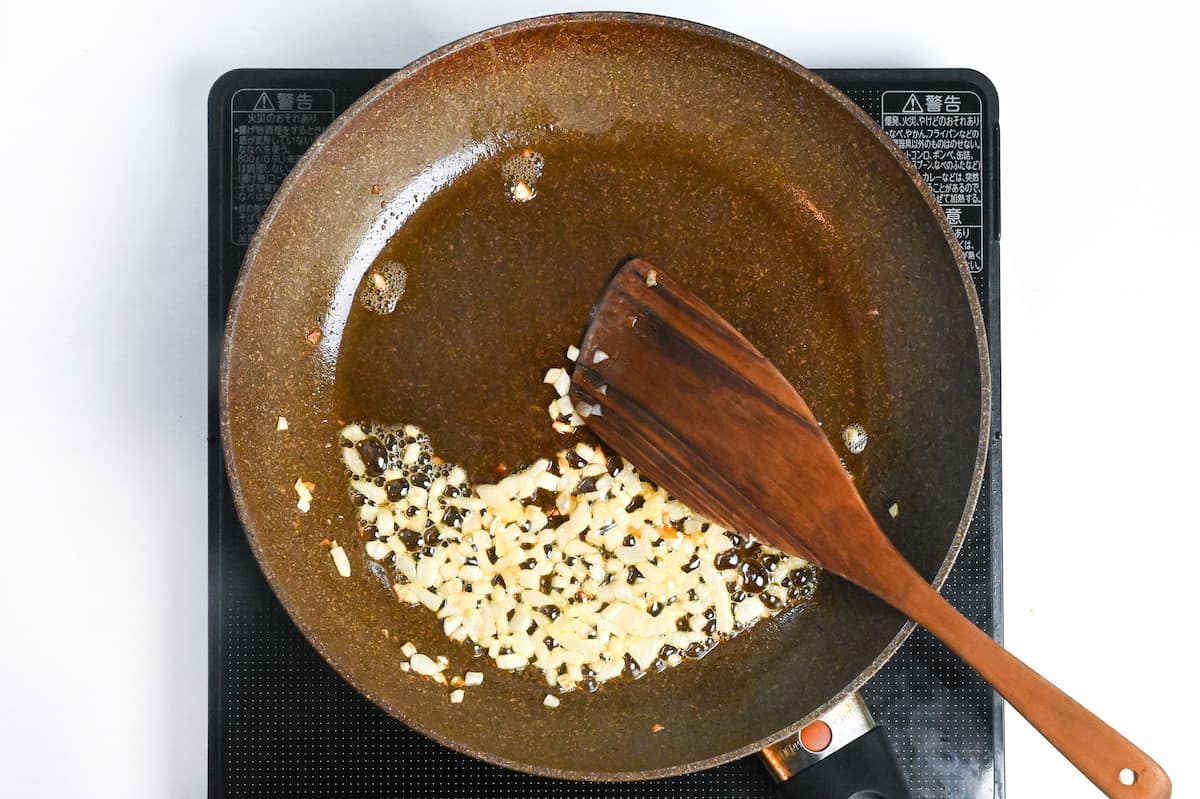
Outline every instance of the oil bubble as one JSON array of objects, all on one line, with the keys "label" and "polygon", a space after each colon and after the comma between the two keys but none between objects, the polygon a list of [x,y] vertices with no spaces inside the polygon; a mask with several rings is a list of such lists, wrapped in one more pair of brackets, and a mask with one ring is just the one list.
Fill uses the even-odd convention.
[{"label": "oil bubble", "polygon": [[842,433],[842,438],[845,445],[851,454],[859,454],[864,451],[868,441],[867,432],[861,424],[855,423],[846,427]]},{"label": "oil bubble", "polygon": [[377,314],[385,315],[393,312],[406,289],[408,276],[404,266],[396,262],[388,261],[379,267],[369,270],[364,280],[360,295],[360,301],[365,308]]},{"label": "oil bubble", "polygon": [[537,190],[536,183],[541,176],[544,168],[544,158],[538,153],[529,148],[525,149],[509,158],[502,166],[501,172],[506,184],[506,190],[511,199],[517,202],[527,202],[537,197]]}]

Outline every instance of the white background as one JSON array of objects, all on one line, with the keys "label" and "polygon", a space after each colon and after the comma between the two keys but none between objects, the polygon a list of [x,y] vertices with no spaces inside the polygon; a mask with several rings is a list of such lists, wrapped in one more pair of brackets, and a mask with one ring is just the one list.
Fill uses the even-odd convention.
[{"label": "white background", "polygon": [[[0,531],[0,793],[14,797],[198,797],[205,794],[206,698],[206,92],[217,75],[236,66],[398,66],[455,37],[511,19],[572,8],[574,4],[320,1],[113,2],[7,2],[0,17],[0,320],[5,338],[0,412],[8,438],[0,464],[4,515]],[[1182,798],[1200,793],[1194,750],[1197,514],[1195,394],[1197,298],[1196,22],[1183,2],[1036,4],[902,2],[754,3],[631,3],[624,7],[689,17],[748,36],[811,66],[970,66],[986,72],[999,88],[1003,137],[1003,357],[1006,643],[1161,760]],[[1007,768],[1010,798],[1099,795],[1016,715],[1008,713]]]}]

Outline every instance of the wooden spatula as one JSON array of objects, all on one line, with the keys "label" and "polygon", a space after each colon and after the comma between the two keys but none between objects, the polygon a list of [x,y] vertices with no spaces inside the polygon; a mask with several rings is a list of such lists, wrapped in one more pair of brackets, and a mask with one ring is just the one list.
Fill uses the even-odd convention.
[{"label": "wooden spatula", "polygon": [[1126,799],[1157,799],[1171,796],[1170,780],[1159,765],[1111,727],[1002,648],[949,605],[906,561],[876,524],[810,410],[786,378],[736,330],[695,295],[644,260],[632,260],[618,270],[596,306],[573,373],[573,398],[601,409],[587,420],[596,433],[645,473],[695,509],[718,522],[784,550],[797,553],[868,590],[925,627],[965,660],[1105,794]]}]

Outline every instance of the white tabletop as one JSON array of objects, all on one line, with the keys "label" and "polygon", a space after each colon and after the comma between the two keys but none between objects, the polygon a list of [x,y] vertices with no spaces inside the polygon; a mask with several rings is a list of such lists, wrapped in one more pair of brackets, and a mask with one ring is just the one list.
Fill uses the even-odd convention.
[{"label": "white tabletop", "polygon": [[[0,307],[10,376],[0,402],[10,440],[0,464],[5,511],[0,593],[0,794],[16,797],[197,797],[206,794],[206,92],[217,75],[235,66],[398,66],[447,41],[492,24],[576,6],[537,2],[229,2],[8,3],[0,21],[0,181]],[[1157,757],[1174,778],[1177,797],[1200,793],[1188,730],[1197,710],[1194,673],[1198,515],[1196,395],[1197,199],[1196,20],[1182,3],[1052,4],[865,2],[743,3],[709,7],[696,3],[629,3],[624,7],[685,16],[732,30],[813,66],[970,66],[987,73],[1000,90],[1003,137],[1003,357],[1006,640],[1009,646]],[[1085,797],[1099,795],[1016,715],[1007,716],[1007,777],[1010,797]]]}]

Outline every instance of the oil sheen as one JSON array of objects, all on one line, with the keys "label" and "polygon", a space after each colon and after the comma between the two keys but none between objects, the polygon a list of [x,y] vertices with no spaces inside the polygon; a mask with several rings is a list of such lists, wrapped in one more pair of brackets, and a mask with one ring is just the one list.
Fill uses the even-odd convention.
[{"label": "oil sheen", "polygon": [[[391,238],[365,277],[338,352],[336,399],[340,419],[416,423],[429,432],[443,456],[463,466],[474,480],[492,480],[498,463],[514,468],[561,449],[569,440],[550,428],[542,375],[549,366],[565,366],[564,349],[579,340],[591,309],[613,269],[632,255],[647,258],[687,284],[744,333],[798,387],[820,419],[859,419],[860,394],[877,368],[871,348],[862,347],[861,310],[852,298],[862,294],[850,271],[837,268],[838,235],[793,186],[756,184],[747,165],[702,143],[655,131],[618,129],[605,134],[572,134],[544,130],[481,162],[429,198]],[[512,159],[530,151],[538,157],[535,195],[514,201]],[[380,314],[371,275],[401,271],[406,277],[402,295],[389,312]]]}]

